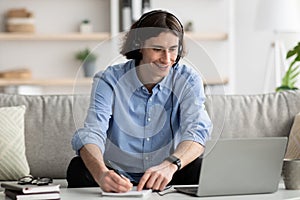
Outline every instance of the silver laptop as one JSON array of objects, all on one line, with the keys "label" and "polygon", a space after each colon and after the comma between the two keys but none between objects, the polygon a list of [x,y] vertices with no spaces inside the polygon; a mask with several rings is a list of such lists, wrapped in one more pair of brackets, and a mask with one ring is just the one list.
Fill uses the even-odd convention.
[{"label": "silver laptop", "polygon": [[278,185],[280,180],[283,161],[286,149],[287,141],[287,137],[263,137],[265,138],[246,139],[227,139],[211,140],[207,142],[205,152],[203,158],[199,181],[199,185],[192,187],[173,187],[179,192],[199,196],[237,195],[246,194],[269,193],[276,192],[278,189]]}]

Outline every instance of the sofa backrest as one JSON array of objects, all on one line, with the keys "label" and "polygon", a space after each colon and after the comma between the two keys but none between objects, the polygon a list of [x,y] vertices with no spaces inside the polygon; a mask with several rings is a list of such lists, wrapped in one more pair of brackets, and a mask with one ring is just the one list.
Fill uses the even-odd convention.
[{"label": "sofa backrest", "polygon": [[[89,103],[89,95],[48,95],[26,96],[18,95],[0,94],[0,107],[22,105],[26,105],[25,124],[25,136],[26,154],[32,175],[37,176],[49,176],[55,178],[65,178],[67,167],[70,161],[75,154],[71,146],[71,140],[76,128],[82,127],[86,114]],[[284,136],[288,135],[295,115],[300,112],[300,91],[278,93],[259,95],[241,95],[207,96],[206,108],[214,124],[213,137],[218,137],[221,132],[221,137],[253,137],[276,136]]]},{"label": "sofa backrest", "polygon": [[300,112],[300,90],[295,91],[290,91],[275,93],[256,95],[231,95],[207,96],[206,107],[209,114],[213,122],[213,130],[212,137],[215,138],[222,137],[220,138],[255,137],[282,136],[288,136],[294,119],[295,115]]}]

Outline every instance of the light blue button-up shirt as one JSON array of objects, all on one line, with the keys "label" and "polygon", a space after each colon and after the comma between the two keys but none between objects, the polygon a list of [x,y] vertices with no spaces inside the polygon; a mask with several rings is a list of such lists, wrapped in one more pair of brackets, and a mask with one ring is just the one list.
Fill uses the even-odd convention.
[{"label": "light blue button-up shirt", "polygon": [[103,73],[99,73],[95,75],[92,90],[90,104],[85,122],[84,127],[77,130],[72,141],[73,149],[78,152],[85,144],[96,144],[101,150],[104,155],[104,159],[111,161],[127,172],[134,174],[141,174],[150,167],[159,164],[172,153],[180,142],[188,140],[194,141],[204,145],[210,134],[212,126],[210,119],[204,107],[205,97],[202,80],[198,74],[193,69],[186,66],[178,64],[171,69],[169,74],[153,88],[151,94],[140,81],[137,75],[134,61],[129,61],[125,63],[108,67]]}]

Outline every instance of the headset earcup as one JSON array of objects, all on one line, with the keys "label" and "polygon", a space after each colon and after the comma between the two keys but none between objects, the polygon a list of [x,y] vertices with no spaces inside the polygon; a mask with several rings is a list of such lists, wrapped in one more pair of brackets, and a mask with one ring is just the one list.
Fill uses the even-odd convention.
[{"label": "headset earcup", "polygon": [[140,48],[140,44],[137,39],[134,39],[133,44],[133,50],[141,49]]},{"label": "headset earcup", "polygon": [[181,57],[182,57],[183,49],[182,41],[178,42],[180,43],[178,49],[178,53],[177,57],[175,61],[175,63],[178,63]]}]

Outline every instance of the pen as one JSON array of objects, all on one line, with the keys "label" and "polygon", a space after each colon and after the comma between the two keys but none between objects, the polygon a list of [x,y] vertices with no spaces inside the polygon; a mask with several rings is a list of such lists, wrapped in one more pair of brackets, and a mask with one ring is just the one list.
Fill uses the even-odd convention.
[{"label": "pen", "polygon": [[136,182],[128,173],[123,170],[117,165],[111,161],[109,160],[107,160],[107,162],[105,164],[121,177],[124,178],[128,178],[131,182],[136,183]]}]

